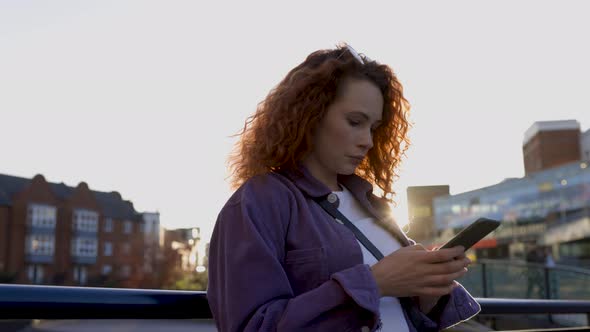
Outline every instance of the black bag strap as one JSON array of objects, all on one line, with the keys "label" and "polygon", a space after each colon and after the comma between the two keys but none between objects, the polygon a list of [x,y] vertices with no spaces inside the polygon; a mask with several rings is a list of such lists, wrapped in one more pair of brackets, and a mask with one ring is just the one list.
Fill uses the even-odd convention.
[{"label": "black bag strap", "polygon": [[328,200],[326,195],[325,197],[315,198],[316,202],[337,221],[341,223],[352,231],[359,242],[379,261],[385,257],[366,236],[345,216],[331,203]]},{"label": "black bag strap", "polygon": [[[337,221],[343,224],[352,231],[359,242],[379,261],[385,257],[366,236],[345,216],[331,203],[328,200],[328,196],[314,198],[315,201],[328,213]],[[399,300],[401,305],[405,308],[409,318],[417,331],[432,332],[438,331],[438,328],[425,326],[425,322],[422,318],[418,308],[413,303],[412,299],[408,297],[400,297]]]}]

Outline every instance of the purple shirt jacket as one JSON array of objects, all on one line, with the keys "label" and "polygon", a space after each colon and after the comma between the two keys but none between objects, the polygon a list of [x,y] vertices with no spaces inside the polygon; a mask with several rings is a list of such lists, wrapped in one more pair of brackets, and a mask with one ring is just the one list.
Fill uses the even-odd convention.
[{"label": "purple shirt jacket", "polygon": [[[380,329],[379,294],[378,287],[369,266],[363,263],[361,248],[354,235],[347,227],[337,222],[313,200],[331,193],[330,189],[310,174],[303,166],[298,172],[274,172],[254,177],[245,182],[231,197],[220,212],[210,241],[208,299],[218,329],[223,332],[230,331],[359,331],[366,325],[372,332]],[[402,308],[410,331],[437,331],[455,325],[476,315],[481,307],[460,284],[448,295],[442,297],[433,311],[426,316],[412,300]],[[372,184],[355,175],[339,176],[338,181],[345,186],[376,221],[392,234],[403,247],[414,244],[391,219],[386,201],[372,194]]]}]

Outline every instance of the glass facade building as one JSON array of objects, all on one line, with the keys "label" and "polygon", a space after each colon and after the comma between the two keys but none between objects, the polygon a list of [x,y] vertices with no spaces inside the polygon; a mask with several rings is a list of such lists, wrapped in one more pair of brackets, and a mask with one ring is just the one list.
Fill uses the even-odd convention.
[{"label": "glass facade building", "polygon": [[590,163],[586,161],[567,164],[563,166],[531,174],[523,178],[509,179],[495,185],[455,195],[435,198],[434,203],[434,212],[435,226],[438,231],[463,228],[481,216],[509,223],[524,224],[546,222],[566,222],[587,215],[590,210]]}]

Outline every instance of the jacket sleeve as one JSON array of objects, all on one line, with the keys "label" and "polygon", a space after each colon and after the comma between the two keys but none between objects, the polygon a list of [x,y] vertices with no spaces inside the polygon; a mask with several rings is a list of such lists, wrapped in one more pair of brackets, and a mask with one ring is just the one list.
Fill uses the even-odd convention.
[{"label": "jacket sleeve", "polygon": [[[480,312],[481,308],[479,304],[461,284],[457,283],[457,285],[450,294],[441,297],[435,307],[434,314],[428,314],[422,313],[416,303],[414,310],[422,320],[421,325],[424,330],[431,329],[442,330],[453,326],[472,318]],[[414,240],[409,239],[411,245],[417,244]]]},{"label": "jacket sleeve", "polygon": [[210,244],[208,300],[219,331],[346,331],[352,329],[358,330],[369,322],[372,330],[376,329],[379,321],[379,297],[377,285],[367,265],[360,264],[336,273],[316,288],[295,296],[283,266],[285,255],[285,238],[290,219],[293,215],[295,201],[290,191],[277,192],[261,186],[247,185],[236,192],[219,214]]}]

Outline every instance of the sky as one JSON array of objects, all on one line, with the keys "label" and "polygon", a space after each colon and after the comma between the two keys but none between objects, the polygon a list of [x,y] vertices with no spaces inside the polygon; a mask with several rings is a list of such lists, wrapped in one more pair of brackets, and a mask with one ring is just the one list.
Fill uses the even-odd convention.
[{"label": "sky", "polygon": [[160,212],[161,225],[167,228],[201,227],[205,238],[209,235],[218,213],[230,195],[226,159],[245,120],[286,73],[316,49],[331,48],[343,40],[372,59],[391,66],[402,83],[411,107],[410,145],[394,187],[397,193],[393,214],[401,224],[407,222],[406,187],[417,185],[450,185],[451,195],[498,183],[506,178],[523,176],[522,145],[524,132],[536,121],[576,119],[584,131],[590,127],[590,47],[588,42],[590,2],[584,1],[340,1],[166,1],[57,1],[0,0],[0,173],[30,178],[42,173],[49,182],[63,182],[73,187],[84,180],[92,190],[120,192],[124,199],[132,200],[137,211]]}]

